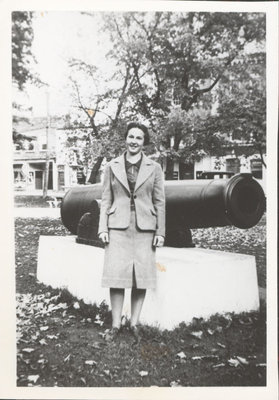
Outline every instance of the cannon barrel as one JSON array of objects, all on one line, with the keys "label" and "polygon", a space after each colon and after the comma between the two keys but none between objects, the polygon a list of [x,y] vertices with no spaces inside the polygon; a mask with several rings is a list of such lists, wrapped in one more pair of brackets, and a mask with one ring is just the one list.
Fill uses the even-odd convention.
[{"label": "cannon barrel", "polygon": [[[188,228],[200,228],[231,225],[241,228],[249,228],[257,224],[261,218],[265,210],[265,196],[261,186],[249,173],[240,173],[229,179],[165,181],[166,209],[166,225],[167,231],[176,227],[176,226]],[[90,212],[94,204],[101,199],[102,191],[102,184],[96,184],[71,188],[64,196],[61,206],[61,218],[65,227],[70,230],[73,234],[77,234],[77,227],[81,217],[86,213]]]}]

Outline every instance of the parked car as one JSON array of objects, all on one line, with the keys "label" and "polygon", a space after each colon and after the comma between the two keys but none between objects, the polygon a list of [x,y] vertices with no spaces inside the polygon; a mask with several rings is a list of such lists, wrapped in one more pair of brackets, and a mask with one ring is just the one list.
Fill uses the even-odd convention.
[{"label": "parked car", "polygon": [[231,171],[196,171],[196,179],[227,179],[235,175],[235,173]]}]

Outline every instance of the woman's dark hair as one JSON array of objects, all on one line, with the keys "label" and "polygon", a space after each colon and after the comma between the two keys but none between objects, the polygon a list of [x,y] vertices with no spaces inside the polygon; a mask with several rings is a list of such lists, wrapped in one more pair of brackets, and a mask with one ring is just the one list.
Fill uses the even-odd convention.
[{"label": "woman's dark hair", "polygon": [[150,138],[148,130],[146,126],[140,123],[134,122],[132,122],[128,124],[125,132],[125,140],[129,132],[132,128],[137,128],[141,130],[144,134],[144,145],[148,145],[150,140]]}]

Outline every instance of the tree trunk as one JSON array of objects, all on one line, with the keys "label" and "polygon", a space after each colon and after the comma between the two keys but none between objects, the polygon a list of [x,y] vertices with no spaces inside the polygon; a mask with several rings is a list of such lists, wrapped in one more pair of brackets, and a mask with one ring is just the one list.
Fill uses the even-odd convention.
[{"label": "tree trunk", "polygon": [[92,184],[97,183],[97,176],[101,165],[104,158],[105,157],[98,157],[96,162],[93,167],[91,172],[90,177],[88,180],[88,182]]},{"label": "tree trunk", "polygon": [[[47,153],[45,168],[44,173],[44,177],[43,194],[43,195],[44,200],[47,196],[48,190],[49,172],[49,157]],[[48,149],[47,152],[48,154]]]},{"label": "tree trunk", "polygon": [[261,161],[264,167],[267,168],[266,164],[263,157],[263,151],[261,146],[259,146],[259,152]]},{"label": "tree trunk", "polygon": [[48,187],[49,175],[49,162],[50,158],[49,151],[49,132],[50,124],[49,105],[49,92],[47,89],[46,94],[46,104],[47,112],[46,131],[46,158],[45,165],[44,178],[43,195],[44,200],[47,196]]}]

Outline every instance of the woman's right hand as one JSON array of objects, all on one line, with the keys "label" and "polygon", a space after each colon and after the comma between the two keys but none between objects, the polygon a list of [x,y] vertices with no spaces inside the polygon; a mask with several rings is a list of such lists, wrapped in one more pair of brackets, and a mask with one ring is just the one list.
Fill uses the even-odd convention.
[{"label": "woman's right hand", "polygon": [[99,234],[99,238],[104,244],[108,244],[109,242],[109,236],[108,232],[102,232]]}]

